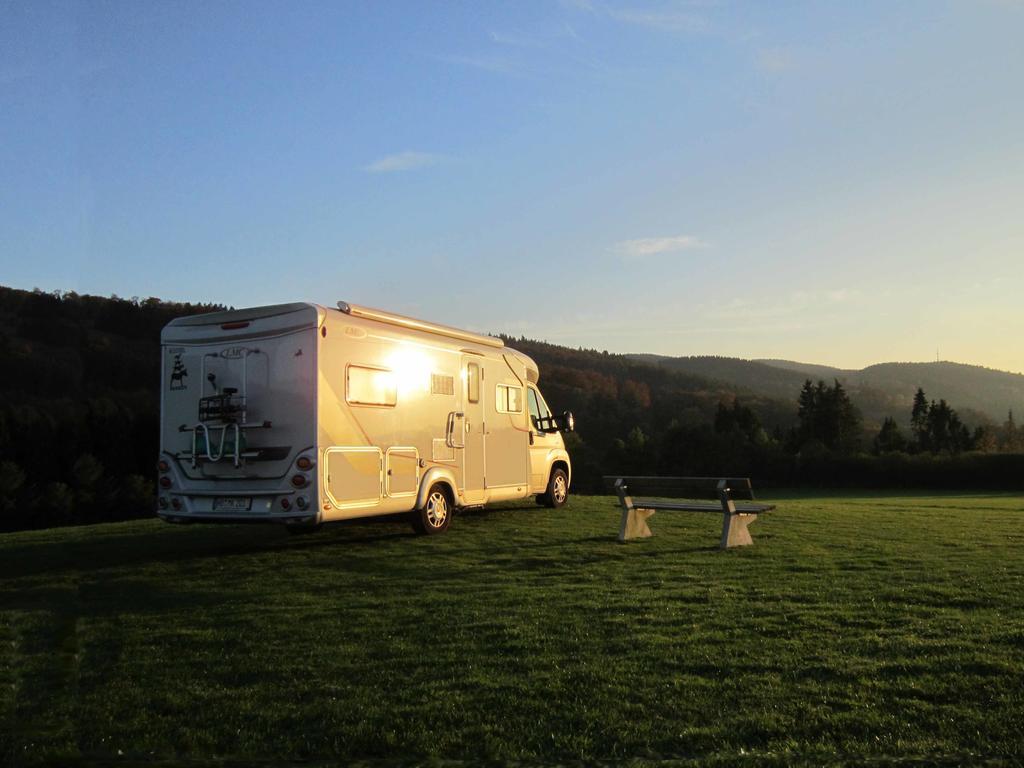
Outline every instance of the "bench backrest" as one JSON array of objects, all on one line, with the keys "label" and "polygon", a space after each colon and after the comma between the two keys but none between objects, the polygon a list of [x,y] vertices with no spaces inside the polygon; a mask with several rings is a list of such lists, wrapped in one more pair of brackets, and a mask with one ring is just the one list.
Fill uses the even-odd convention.
[{"label": "bench backrest", "polygon": [[745,498],[752,501],[756,499],[749,478],[727,477],[671,477],[610,475],[604,477],[605,486],[612,492],[616,492],[615,483],[621,479],[626,486],[625,493],[632,495],[671,498],[700,498],[719,499],[719,487],[723,480],[732,498]]}]

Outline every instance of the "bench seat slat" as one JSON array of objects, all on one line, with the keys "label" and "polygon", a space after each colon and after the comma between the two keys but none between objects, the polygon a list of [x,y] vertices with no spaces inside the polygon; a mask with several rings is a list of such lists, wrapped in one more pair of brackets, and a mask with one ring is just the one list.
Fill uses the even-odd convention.
[{"label": "bench seat slat", "polygon": [[749,478],[733,477],[718,478],[712,477],[610,476],[605,476],[604,481],[607,487],[614,490],[618,481],[628,490],[648,497],[697,498],[713,498],[717,496],[718,486],[723,481],[726,485],[733,500],[738,496],[750,501],[755,501],[753,492]]},{"label": "bench seat slat", "polygon": [[[674,502],[661,499],[632,497],[633,506],[639,508],[690,511],[703,511],[722,514],[723,510],[721,503],[711,502]],[[734,502],[734,507],[738,513],[759,513],[769,511],[775,508],[775,505],[767,504],[755,504],[739,502]]]}]

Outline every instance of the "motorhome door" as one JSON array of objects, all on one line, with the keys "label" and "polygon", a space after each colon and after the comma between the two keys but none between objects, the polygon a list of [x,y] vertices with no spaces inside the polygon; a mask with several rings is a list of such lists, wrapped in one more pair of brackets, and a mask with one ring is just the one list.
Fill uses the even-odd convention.
[{"label": "motorhome door", "polygon": [[463,448],[459,450],[463,484],[464,502],[468,504],[483,503],[485,482],[484,472],[486,455],[485,432],[485,388],[483,384],[483,372],[482,359],[465,355],[462,359],[462,377],[463,385],[461,435]]}]

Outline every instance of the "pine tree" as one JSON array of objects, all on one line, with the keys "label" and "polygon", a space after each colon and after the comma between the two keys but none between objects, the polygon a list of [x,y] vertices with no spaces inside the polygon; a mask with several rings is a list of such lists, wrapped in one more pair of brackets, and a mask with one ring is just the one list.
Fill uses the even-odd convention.
[{"label": "pine tree", "polygon": [[814,387],[811,380],[807,378],[802,388],[798,400],[798,416],[801,422],[807,421],[809,423],[816,409],[816,400]]},{"label": "pine tree", "polygon": [[874,441],[874,454],[880,454],[891,453],[904,451],[906,447],[906,440],[901,431],[895,419],[891,417],[886,417],[880,430]]},{"label": "pine tree", "polygon": [[911,426],[913,437],[917,450],[922,451],[929,450],[928,437],[928,418],[930,407],[923,388],[919,387],[914,397],[911,415]]},{"label": "pine tree", "polygon": [[799,400],[798,416],[800,421],[799,433],[800,441],[818,440],[831,450],[851,452],[857,449],[860,435],[861,417],[845,390],[837,379],[830,388],[821,380],[815,386],[808,379],[802,388]]},{"label": "pine tree", "polygon": [[937,403],[932,403],[928,412],[926,442],[932,453],[947,452],[955,454],[970,449],[972,445],[970,431],[962,422],[956,412],[943,398]]},{"label": "pine tree", "polygon": [[1012,410],[1010,408],[1007,419],[1003,426],[1003,432],[1001,448],[1006,452],[1020,452],[1024,440],[1015,422]]}]

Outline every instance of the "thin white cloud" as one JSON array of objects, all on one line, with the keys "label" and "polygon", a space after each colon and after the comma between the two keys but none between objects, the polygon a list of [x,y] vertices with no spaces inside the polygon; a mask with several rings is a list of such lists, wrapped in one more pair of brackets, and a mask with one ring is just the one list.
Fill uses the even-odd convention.
[{"label": "thin white cloud", "polygon": [[490,36],[491,40],[496,44],[516,47],[529,48],[541,48],[546,47],[547,41],[540,40],[536,37],[516,32],[501,32],[491,31]]},{"label": "thin white cloud", "polygon": [[701,34],[709,31],[709,24],[705,18],[688,12],[675,10],[619,9],[607,9],[608,16],[614,20],[667,32],[689,34]]},{"label": "thin white cloud", "polygon": [[706,243],[698,238],[690,235],[680,235],[668,237],[642,238],[622,241],[615,244],[613,249],[623,257],[629,259],[635,259],[668,253],[678,252],[706,247]]},{"label": "thin white cloud", "polygon": [[579,35],[567,23],[563,25],[526,32],[519,30],[491,31],[489,35],[492,42],[499,45],[522,48],[549,49],[562,44],[568,40],[580,40]]},{"label": "thin white cloud", "polygon": [[408,171],[435,165],[442,161],[444,157],[440,155],[428,153],[411,151],[407,151],[386,156],[364,167],[365,171],[372,173],[386,173]]},{"label": "thin white cloud", "polygon": [[563,7],[572,10],[606,17],[617,22],[645,27],[665,32],[680,34],[703,34],[711,31],[711,26],[706,17],[694,12],[698,9],[703,10],[714,8],[719,4],[718,0],[677,0],[672,3],[663,3],[623,7],[596,3],[591,0],[560,0]]},{"label": "thin white cloud", "polygon": [[697,308],[704,317],[717,321],[734,321],[740,324],[750,324],[751,328],[772,323],[792,323],[794,328],[837,321],[849,315],[852,309],[865,310],[865,295],[857,288],[840,287],[836,288],[816,288],[795,290],[767,301],[736,297],[723,304],[703,305]]},{"label": "thin white cloud", "polygon": [[431,55],[434,60],[450,64],[469,67],[493,73],[509,75],[516,75],[521,74],[521,66],[507,57],[491,55],[444,55]]}]

